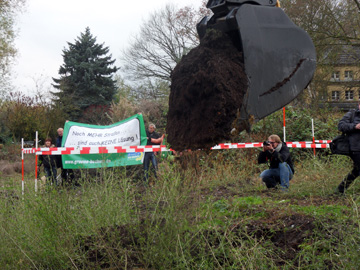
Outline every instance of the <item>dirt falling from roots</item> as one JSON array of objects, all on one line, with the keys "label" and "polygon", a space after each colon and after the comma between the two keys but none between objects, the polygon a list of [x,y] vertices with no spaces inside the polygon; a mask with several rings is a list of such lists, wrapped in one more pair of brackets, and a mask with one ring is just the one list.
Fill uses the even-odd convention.
[{"label": "dirt falling from roots", "polygon": [[211,29],[201,41],[200,45],[189,52],[175,68],[172,74],[171,90],[169,100],[169,110],[167,118],[167,138],[172,148],[176,150],[193,149],[209,149],[217,144],[230,139],[230,132],[232,128],[232,124],[237,116],[237,112],[240,108],[247,88],[248,83],[243,64],[243,54],[233,44],[231,40],[226,34]]}]

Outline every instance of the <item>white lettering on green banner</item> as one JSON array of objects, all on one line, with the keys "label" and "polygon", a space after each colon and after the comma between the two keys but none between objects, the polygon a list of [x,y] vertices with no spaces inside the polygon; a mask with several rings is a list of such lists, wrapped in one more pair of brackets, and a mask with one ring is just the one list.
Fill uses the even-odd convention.
[{"label": "white lettering on green banner", "polygon": [[[72,147],[76,148],[85,147],[122,146],[133,146],[146,145],[147,140],[145,128],[142,115],[138,114],[119,122],[108,126],[89,125],[89,124],[70,122],[65,122],[64,131],[62,142],[62,147]],[[64,169],[86,168],[113,167],[143,164],[144,152],[135,152],[133,153],[91,154],[75,155],[61,155]]]}]

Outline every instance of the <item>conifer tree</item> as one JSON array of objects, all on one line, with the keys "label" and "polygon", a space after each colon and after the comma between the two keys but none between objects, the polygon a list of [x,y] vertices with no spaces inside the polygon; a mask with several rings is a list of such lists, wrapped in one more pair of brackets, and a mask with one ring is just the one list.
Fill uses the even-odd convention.
[{"label": "conifer tree", "polygon": [[56,97],[53,100],[57,106],[59,104],[67,115],[69,120],[78,121],[83,117],[83,113],[90,107],[99,107],[108,108],[116,92],[116,87],[115,80],[112,79],[112,75],[119,69],[113,65],[115,61],[111,59],[112,55],[108,55],[109,51],[109,47],[104,47],[104,44],[98,44],[95,37],[91,35],[89,27],[87,27],[85,33],[81,33],[77,40],[73,43],[68,42],[68,49],[63,49],[63,56],[64,64],[60,66],[59,72],[60,78],[53,78],[55,88],[60,91],[51,93]]}]

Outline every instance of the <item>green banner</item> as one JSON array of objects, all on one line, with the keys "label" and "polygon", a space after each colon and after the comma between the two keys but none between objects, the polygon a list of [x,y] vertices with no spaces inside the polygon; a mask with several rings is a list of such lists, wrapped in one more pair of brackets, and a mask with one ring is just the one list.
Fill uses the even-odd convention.
[{"label": "green banner", "polygon": [[[142,114],[138,114],[117,123],[107,126],[90,125],[88,124],[73,122],[69,121],[65,123],[62,143],[62,147],[73,147],[77,148],[88,147],[129,146],[133,146],[146,145],[147,141],[146,136],[146,132]],[[138,152],[134,153],[122,153],[102,154],[62,155],[62,161],[64,169],[92,168],[109,167],[135,165],[142,164],[144,155],[144,152]]]}]

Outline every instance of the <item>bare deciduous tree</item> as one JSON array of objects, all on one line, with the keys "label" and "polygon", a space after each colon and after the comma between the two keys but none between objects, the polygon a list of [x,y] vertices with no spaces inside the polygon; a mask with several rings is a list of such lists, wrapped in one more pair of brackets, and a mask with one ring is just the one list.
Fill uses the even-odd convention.
[{"label": "bare deciduous tree", "polygon": [[196,31],[196,24],[207,10],[203,8],[196,10],[190,7],[179,9],[173,5],[166,5],[164,8],[151,14],[150,18],[143,23],[139,33],[132,40],[128,48],[123,53],[122,59],[124,63],[123,71],[133,80],[156,79],[170,81],[170,75],[173,69],[180,60],[185,55],[193,48],[198,45],[198,39]]},{"label": "bare deciduous tree", "polygon": [[317,66],[321,66],[322,72],[317,72],[311,85],[305,93],[309,97],[316,103],[316,97],[325,98],[327,87],[329,80],[329,75],[332,71],[332,64],[337,62],[339,54],[353,45],[360,46],[360,21],[358,0],[319,0],[315,1],[309,0],[282,0],[282,6],[289,17],[298,25],[310,34],[316,48],[317,56]]},{"label": "bare deciduous tree", "polygon": [[357,6],[359,10],[360,13],[360,2],[358,0],[354,0],[354,1]]},{"label": "bare deciduous tree", "polygon": [[8,82],[9,68],[10,64],[16,53],[14,42],[16,36],[15,21],[17,13],[22,11],[25,4],[26,0],[1,0],[0,3],[0,94],[4,95],[9,89],[5,88],[10,83]]},{"label": "bare deciduous tree", "polygon": [[346,0],[342,1],[334,0],[319,0],[315,1],[307,0],[289,0],[285,1],[282,1],[283,7],[288,16],[298,25],[310,34],[317,48],[317,53],[321,47],[348,44],[360,44],[360,24],[359,7],[357,6],[358,0]]}]

